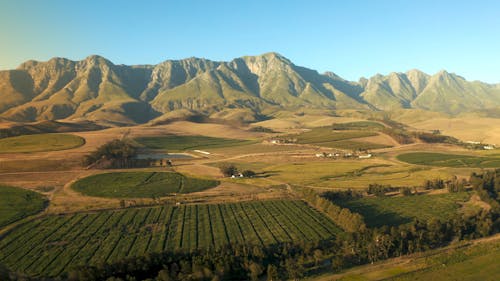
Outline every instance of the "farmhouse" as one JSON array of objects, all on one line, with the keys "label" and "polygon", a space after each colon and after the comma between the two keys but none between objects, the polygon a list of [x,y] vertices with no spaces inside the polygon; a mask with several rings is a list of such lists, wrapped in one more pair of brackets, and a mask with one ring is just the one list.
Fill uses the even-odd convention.
[{"label": "farmhouse", "polygon": [[232,174],[231,178],[243,178],[244,177],[242,173],[237,173],[239,174],[233,175]]}]

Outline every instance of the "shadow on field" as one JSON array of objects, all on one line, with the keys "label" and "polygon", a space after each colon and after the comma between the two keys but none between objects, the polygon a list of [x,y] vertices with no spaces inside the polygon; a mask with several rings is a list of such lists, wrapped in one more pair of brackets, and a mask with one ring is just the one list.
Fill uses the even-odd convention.
[{"label": "shadow on field", "polygon": [[256,173],[255,178],[267,178],[273,176],[278,175],[280,171],[262,171],[264,172],[260,172]]},{"label": "shadow on field", "polygon": [[353,201],[336,201],[335,203],[344,208],[347,208],[354,212],[358,213],[362,215],[366,224],[368,227],[395,226],[411,222],[414,218],[402,216],[394,212],[382,211],[373,206],[361,204],[357,204]]}]

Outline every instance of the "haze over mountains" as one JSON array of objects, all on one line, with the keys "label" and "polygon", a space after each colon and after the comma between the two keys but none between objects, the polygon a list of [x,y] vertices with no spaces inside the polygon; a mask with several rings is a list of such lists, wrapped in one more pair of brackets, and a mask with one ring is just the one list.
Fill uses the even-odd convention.
[{"label": "haze over mountains", "polygon": [[321,74],[314,70],[294,65],[290,60],[276,53],[237,58],[229,62],[219,62],[196,58],[177,60],[168,60],[156,65],[139,65],[135,66],[117,65],[102,57],[92,55],[81,61],[73,61],[62,58],[54,58],[46,62],[27,61],[14,70],[0,71],[0,118],[10,121],[26,122],[61,119],[71,119],[101,121],[118,124],[144,123],[154,119],[159,120],[200,114],[208,117],[250,122],[272,116],[279,111],[298,111],[306,109],[339,110],[347,109],[368,110],[389,110],[405,108],[421,109],[454,115],[465,112],[482,110],[495,112],[500,106],[500,84],[489,84],[476,81],[470,82],[457,75],[442,71],[432,76],[417,70],[411,70],[405,73],[392,73],[386,76],[378,75],[357,82],[347,81],[331,72]]}]

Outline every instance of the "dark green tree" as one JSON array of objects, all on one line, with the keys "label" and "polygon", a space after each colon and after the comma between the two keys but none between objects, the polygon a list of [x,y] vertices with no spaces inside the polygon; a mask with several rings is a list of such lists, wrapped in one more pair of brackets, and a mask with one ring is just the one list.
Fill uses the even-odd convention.
[{"label": "dark green tree", "polygon": [[220,168],[220,170],[225,177],[230,177],[238,174],[238,170],[236,166],[232,164],[223,164]]}]

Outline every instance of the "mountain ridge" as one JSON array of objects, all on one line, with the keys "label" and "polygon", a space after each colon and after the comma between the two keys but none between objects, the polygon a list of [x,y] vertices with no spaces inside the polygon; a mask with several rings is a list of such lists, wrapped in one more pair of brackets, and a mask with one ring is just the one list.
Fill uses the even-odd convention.
[{"label": "mountain ridge", "polygon": [[387,110],[411,108],[440,112],[452,115],[470,111],[500,108],[500,84],[489,84],[478,81],[467,81],[461,76],[443,71],[430,75],[416,69],[405,72],[393,72],[386,75],[377,74],[369,78],[362,78],[357,82],[346,80],[332,72],[319,73],[315,70],[296,65],[287,58],[277,53],[272,52],[256,56],[244,56],[225,62],[193,57],[179,60],[167,60],[155,65],[116,65],[102,56],[92,55],[78,61],[55,57],[45,62],[30,60],[23,63],[16,69],[0,71],[0,118],[20,122],[67,119],[74,120],[104,121],[117,124],[131,124],[144,123],[179,110],[185,114],[198,114],[217,117],[225,116],[247,122],[252,122],[282,110],[291,111],[309,109],[332,111],[347,109],[362,110]]}]

